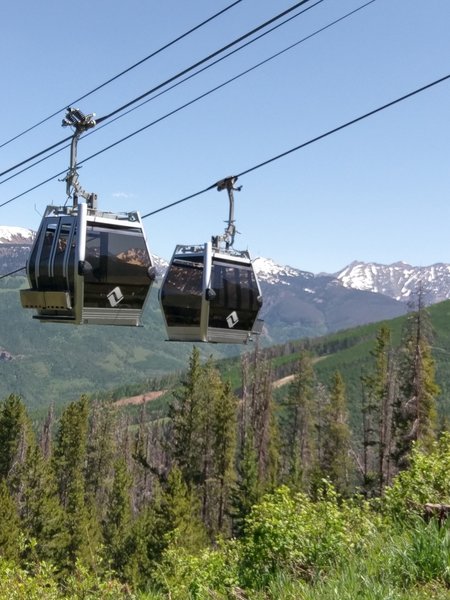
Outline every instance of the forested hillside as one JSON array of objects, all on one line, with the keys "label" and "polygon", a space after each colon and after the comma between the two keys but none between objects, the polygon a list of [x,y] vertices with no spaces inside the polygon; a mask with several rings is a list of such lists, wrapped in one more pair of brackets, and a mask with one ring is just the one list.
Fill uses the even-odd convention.
[{"label": "forested hillside", "polygon": [[[49,405],[46,419],[36,426],[19,396],[9,394],[0,405],[0,593],[7,597],[20,580],[27,597],[70,598],[76,597],[105,598],[232,598],[260,600],[290,598],[321,599],[342,598],[399,599],[446,598],[450,581],[446,567],[450,548],[446,515],[450,508],[450,439],[441,407],[447,403],[445,385],[439,388],[433,349],[446,353],[450,337],[437,329],[448,320],[449,302],[428,312],[421,306],[405,319],[346,332],[335,336],[261,351],[256,347],[240,360],[238,383],[235,363],[204,361],[194,347],[184,374],[171,393],[168,410],[149,414],[146,403],[130,414],[109,401],[95,401],[83,396],[67,405],[58,419]],[[347,377],[359,379],[359,429],[350,420]],[[293,376],[280,397],[274,390],[274,380],[288,369]]]}]

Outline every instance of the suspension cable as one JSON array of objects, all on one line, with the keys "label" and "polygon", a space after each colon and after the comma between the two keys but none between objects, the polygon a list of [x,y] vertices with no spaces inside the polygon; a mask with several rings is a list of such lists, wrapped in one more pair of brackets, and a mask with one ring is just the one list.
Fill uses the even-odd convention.
[{"label": "suspension cable", "polygon": [[67,104],[62,108],[41,120],[37,123],[4,142],[0,145],[0,149],[29,132],[65,110],[68,106],[72,106],[97,91],[124,75],[173,45],[223,14],[241,2],[243,0],[237,0],[234,2],[176,38],[124,70],[91,90],[78,98]]},{"label": "suspension cable", "polygon": [[[138,102],[149,95],[157,91],[222,53],[247,38],[303,5],[312,0],[300,0],[299,2],[250,31],[199,61],[178,73],[144,93],[104,116],[96,119],[97,125]],[[0,173],[0,177],[25,164],[58,146],[66,142],[72,138],[65,138],[25,160],[17,164]],[[323,1],[319,0],[312,7],[312,8]]]}]

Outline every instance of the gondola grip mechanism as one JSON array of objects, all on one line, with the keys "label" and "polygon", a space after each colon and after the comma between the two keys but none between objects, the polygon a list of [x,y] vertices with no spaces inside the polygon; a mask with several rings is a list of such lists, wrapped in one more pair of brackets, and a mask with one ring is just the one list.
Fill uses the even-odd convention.
[{"label": "gondola grip mechanism", "polygon": [[72,126],[75,130],[72,137],[71,146],[70,164],[68,172],[65,178],[66,184],[66,190],[67,196],[72,198],[74,209],[78,203],[78,197],[84,198],[89,208],[95,209],[96,205],[97,195],[92,193],[86,192],[79,183],[77,168],[77,147],[78,141],[82,133],[96,126],[95,114],[84,115],[78,108],[68,108],[65,118],[62,121],[62,126]]}]

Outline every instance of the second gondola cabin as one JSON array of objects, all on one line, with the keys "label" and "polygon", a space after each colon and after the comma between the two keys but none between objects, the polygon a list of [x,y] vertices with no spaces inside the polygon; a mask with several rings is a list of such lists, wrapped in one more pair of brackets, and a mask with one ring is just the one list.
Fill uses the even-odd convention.
[{"label": "second gondola cabin", "polygon": [[261,292],[249,254],[245,251],[228,251],[215,247],[209,242],[203,245],[193,246],[177,246],[160,290],[160,302],[165,322],[168,339],[172,341],[192,341],[244,344],[261,332],[262,322],[258,317],[262,302]]},{"label": "second gondola cabin", "polygon": [[93,324],[137,326],[141,324],[142,313],[155,275],[155,269],[147,244],[142,224],[138,213],[113,214],[91,209],[84,202],[73,208],[49,206],[43,218],[27,264],[27,272],[30,288],[20,291],[22,307],[36,309],[35,318],[47,322],[60,322],[78,324]]}]

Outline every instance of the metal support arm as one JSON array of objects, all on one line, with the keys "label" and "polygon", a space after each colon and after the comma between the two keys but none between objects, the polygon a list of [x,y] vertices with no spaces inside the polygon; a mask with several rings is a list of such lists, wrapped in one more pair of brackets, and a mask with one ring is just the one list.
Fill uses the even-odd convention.
[{"label": "metal support arm", "polygon": [[225,242],[226,248],[227,250],[233,246],[236,232],[234,213],[234,198],[233,191],[240,191],[243,186],[233,187],[237,180],[237,176],[230,176],[216,183],[217,191],[227,190],[229,199],[229,211],[228,224],[223,235],[213,239],[218,242],[222,241]]},{"label": "metal support arm", "polygon": [[96,208],[96,194],[86,192],[79,183],[77,168],[77,146],[80,136],[89,129],[93,128],[96,124],[94,114],[84,115],[78,108],[69,108],[62,122],[62,126],[69,126],[75,128],[71,143],[70,164],[69,169],[65,178],[66,184],[66,190],[67,196],[72,198],[74,208],[78,203],[78,197],[84,198],[89,208]]}]

